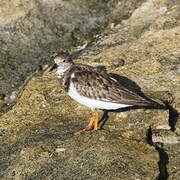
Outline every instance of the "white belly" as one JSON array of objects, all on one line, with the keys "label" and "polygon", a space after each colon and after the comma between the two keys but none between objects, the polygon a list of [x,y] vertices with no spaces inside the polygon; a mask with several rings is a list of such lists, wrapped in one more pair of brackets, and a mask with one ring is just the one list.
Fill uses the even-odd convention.
[{"label": "white belly", "polygon": [[80,103],[92,109],[102,109],[113,110],[125,107],[131,106],[132,105],[121,104],[115,103],[104,101],[97,100],[88,98],[84,96],[81,96],[77,91],[71,82],[70,85],[68,93],[71,98]]}]

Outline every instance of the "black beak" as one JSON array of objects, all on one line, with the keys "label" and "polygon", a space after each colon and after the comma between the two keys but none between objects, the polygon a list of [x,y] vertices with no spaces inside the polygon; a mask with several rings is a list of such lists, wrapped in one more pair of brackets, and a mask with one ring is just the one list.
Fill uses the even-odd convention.
[{"label": "black beak", "polygon": [[50,69],[49,72],[55,70],[53,69],[57,69],[58,65],[57,67],[57,64],[53,64]]}]

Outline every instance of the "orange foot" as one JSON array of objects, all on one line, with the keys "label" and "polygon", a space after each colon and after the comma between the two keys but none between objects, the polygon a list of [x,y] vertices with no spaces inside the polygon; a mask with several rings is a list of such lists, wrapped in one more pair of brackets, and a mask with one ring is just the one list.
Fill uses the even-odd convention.
[{"label": "orange foot", "polygon": [[89,123],[86,128],[85,128],[74,133],[76,135],[78,135],[85,131],[96,131],[102,128],[98,125],[99,116],[98,112],[95,112],[91,118],[90,122]]}]

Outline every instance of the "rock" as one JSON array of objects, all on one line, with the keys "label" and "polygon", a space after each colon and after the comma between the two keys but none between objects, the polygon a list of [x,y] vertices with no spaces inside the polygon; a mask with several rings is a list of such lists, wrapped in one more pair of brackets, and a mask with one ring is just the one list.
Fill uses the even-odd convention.
[{"label": "rock", "polygon": [[[2,138],[1,145],[1,164],[8,164],[10,165],[1,167],[1,178],[15,178],[19,179],[28,178],[26,179],[53,178],[58,179],[58,177],[65,178],[97,178],[103,179],[112,177],[117,178],[125,178],[133,176],[137,178],[148,177],[149,180],[154,176],[158,176],[158,155],[155,149],[143,141],[132,140],[117,134],[116,132],[103,131],[86,133],[79,136],[73,135],[73,132],[83,127],[87,122],[90,117],[90,111],[85,107],[71,100],[59,87],[59,85],[53,73],[45,73],[43,77],[33,78],[29,83],[26,89],[23,93],[20,99],[11,111],[3,115],[1,119],[1,124],[0,129],[3,129],[5,134]],[[42,108],[42,104],[48,104],[50,105]]]},{"label": "rock", "polygon": [[[73,0],[69,1],[59,0],[52,1],[36,0],[26,1],[17,0],[13,1],[7,0],[0,4],[0,78],[0,94],[5,94],[5,96],[10,96],[13,91],[19,91],[21,92],[24,87],[25,80],[41,66],[52,63],[51,55],[55,52],[65,49],[71,51],[76,49],[81,50],[84,46],[83,45],[88,43],[94,39],[94,35],[98,32],[102,31],[103,28],[114,21],[119,22],[123,19],[129,17],[132,13],[134,9],[142,3],[142,1],[136,1],[132,0],[119,3],[113,0],[109,1],[97,0],[92,1],[90,0]],[[6,103],[5,101],[0,107],[1,109]],[[82,47],[80,49],[76,46]]]},{"label": "rock", "polygon": [[[33,78],[28,85],[21,98],[11,111],[4,115],[1,121],[1,127],[6,133],[2,140],[2,158],[5,163],[13,163],[2,173],[2,177],[7,178],[13,177],[20,178],[43,178],[44,174],[49,178],[56,178],[56,173],[61,174],[62,178],[72,177],[77,178],[81,176],[84,178],[92,178],[96,177],[103,178],[108,177],[121,178],[134,177],[138,178],[147,177],[150,179],[154,176],[158,176],[158,155],[154,148],[149,145],[145,142],[146,130],[142,126],[132,127],[129,126],[123,129],[123,122],[129,119],[129,112],[116,115],[115,121],[120,120],[120,116],[125,119],[114,124],[122,124],[122,129],[117,129],[109,131],[100,131],[96,133],[87,133],[81,136],[73,136],[72,132],[83,127],[90,116],[88,109],[71,100],[59,87],[59,85],[53,73],[46,73],[43,77]],[[59,147],[66,149],[63,154],[59,154]],[[49,104],[49,106],[42,108],[43,104]],[[84,167],[79,173],[78,167]],[[110,172],[112,171],[113,166],[113,177]],[[143,114],[142,109],[139,113]],[[153,113],[153,110],[148,111]],[[135,115],[136,113],[130,112]],[[131,129],[131,135],[129,132]]]},{"label": "rock", "polygon": [[180,143],[180,137],[178,136],[177,135],[177,134],[171,131],[156,131],[158,132],[153,132],[152,139],[153,142],[156,143],[171,144],[176,144]]},{"label": "rock", "polygon": [[[178,26],[178,17],[179,11],[176,5],[178,1],[173,1],[161,0],[155,1],[149,0],[140,2],[134,12],[134,5],[121,24],[118,20],[111,23],[110,27],[106,28],[100,35],[85,46],[81,50],[75,58],[75,61],[96,66],[101,70],[106,70],[109,72],[119,74],[114,76],[129,89],[153,99],[166,106],[166,109],[138,109],[134,108],[120,112],[112,112],[108,113],[109,118],[104,125],[103,130],[96,132],[87,132],[78,136],[73,135],[73,132],[82,128],[87,124],[92,112],[87,108],[70,99],[66,93],[60,88],[55,76],[54,72],[46,72],[31,79],[16,104],[12,109],[0,117],[0,175],[1,179],[111,179],[155,179],[170,179],[174,180],[179,178],[179,142],[180,128],[179,119],[180,106],[179,85],[179,62],[180,30]],[[36,1],[43,13],[50,10],[45,8],[44,3],[49,3],[46,1]],[[123,66],[114,66],[114,60],[118,58],[126,61]],[[110,14],[114,18],[113,14],[122,17],[115,8]],[[123,3],[119,1],[116,9],[123,8]],[[41,56],[42,48],[38,57],[47,58],[47,52]],[[52,38],[52,42],[55,48],[58,44],[56,40]],[[85,1],[80,1],[83,7],[85,6]],[[133,1],[128,1],[126,5],[129,6]],[[92,7],[93,3],[89,2],[88,6]],[[18,15],[20,16],[25,12],[23,11]],[[68,2],[60,1],[68,5]]]},{"label": "rock", "polygon": [[176,157],[179,157],[180,151],[180,146],[178,142],[178,144],[170,145],[166,145],[163,147],[165,151],[168,155],[167,171],[169,175],[169,178],[167,179],[173,180],[178,179],[178,178],[180,175],[180,168],[178,164],[180,164],[180,162],[179,158]]}]

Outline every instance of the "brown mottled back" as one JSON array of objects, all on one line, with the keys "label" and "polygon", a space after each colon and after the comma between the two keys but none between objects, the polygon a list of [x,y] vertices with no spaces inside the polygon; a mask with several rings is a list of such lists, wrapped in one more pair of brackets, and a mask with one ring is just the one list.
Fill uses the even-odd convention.
[{"label": "brown mottled back", "polygon": [[[64,82],[63,86],[67,92],[71,81],[73,82],[74,86],[79,93],[80,95],[97,100],[99,100],[107,102],[112,102],[121,104],[134,105],[141,105],[139,106],[150,105],[154,103],[152,102],[147,100],[138,95],[133,92],[130,91],[124,87],[107,73],[105,69],[101,69],[94,67],[83,65],[77,64],[79,65],[73,65],[71,69],[67,72],[65,74],[63,78],[63,82]],[[74,77],[70,78],[73,73]]]}]

